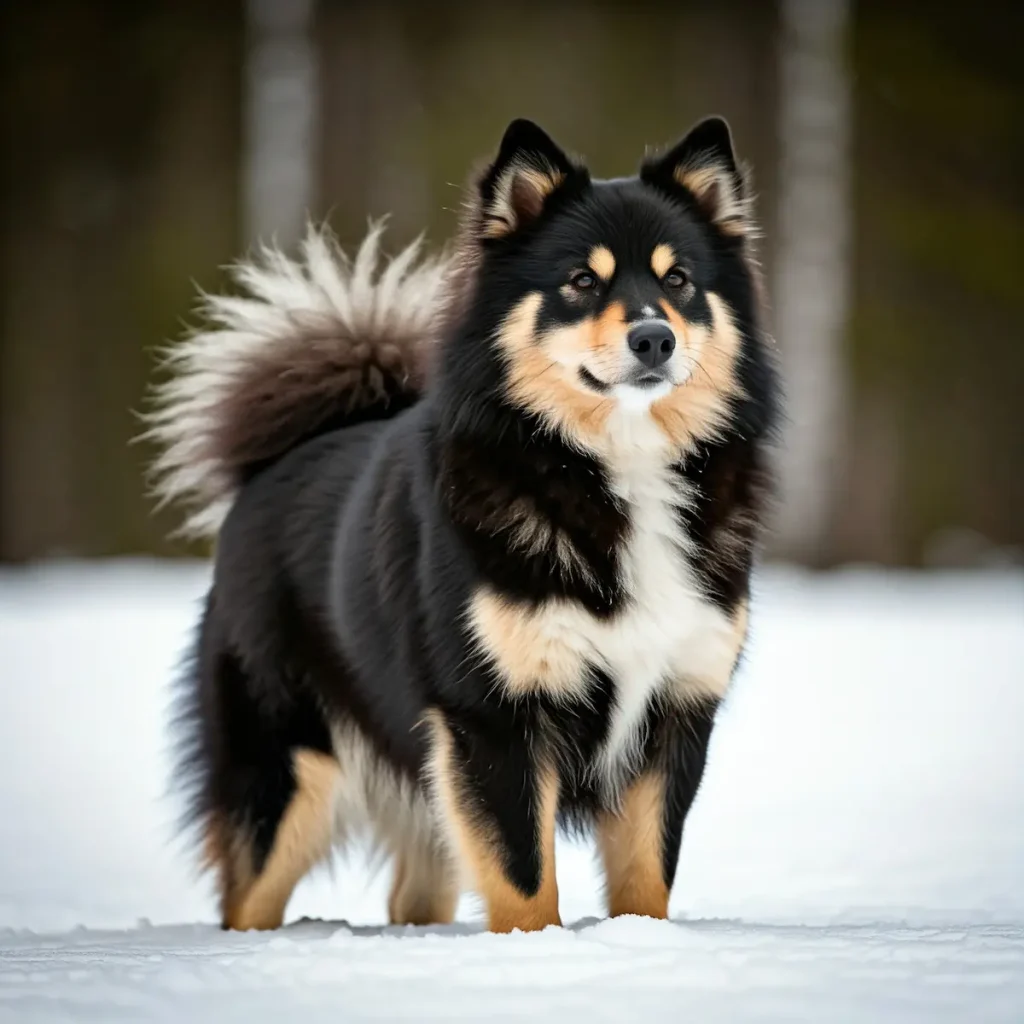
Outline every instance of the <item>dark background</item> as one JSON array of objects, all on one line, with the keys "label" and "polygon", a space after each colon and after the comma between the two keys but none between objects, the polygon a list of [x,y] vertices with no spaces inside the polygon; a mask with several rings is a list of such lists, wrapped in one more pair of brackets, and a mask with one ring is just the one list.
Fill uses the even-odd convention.
[{"label": "dark background", "polygon": [[645,148],[673,141],[697,118],[715,111],[731,119],[740,153],[753,164],[766,236],[761,251],[774,301],[772,317],[791,390],[792,452],[772,555],[808,564],[953,565],[1019,561],[1024,547],[1024,93],[1024,4],[804,0],[647,3],[376,3],[160,0],[120,4],[11,0],[2,7],[3,220],[0,283],[0,561],[203,552],[163,538],[173,519],[153,513],[142,482],[147,447],[130,443],[158,346],[178,333],[193,307],[194,285],[221,286],[223,266],[261,237],[294,238],[305,213],[328,218],[347,245],[360,239],[368,215],[391,213],[390,247],[425,229],[434,243],[450,236],[469,167],[492,152],[508,119],[530,115],[605,177],[633,172]]}]

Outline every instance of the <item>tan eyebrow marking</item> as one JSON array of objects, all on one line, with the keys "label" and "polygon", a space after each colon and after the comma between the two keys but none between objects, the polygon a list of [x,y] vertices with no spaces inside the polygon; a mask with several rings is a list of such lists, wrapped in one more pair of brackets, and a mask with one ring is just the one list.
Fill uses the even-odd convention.
[{"label": "tan eyebrow marking", "polygon": [[673,248],[663,242],[654,248],[651,255],[650,264],[655,274],[660,278],[664,277],[672,268],[676,262],[676,255]]},{"label": "tan eyebrow marking", "polygon": [[591,252],[589,256],[589,264],[594,273],[605,282],[609,281],[614,274],[616,266],[616,260],[610,249],[602,245],[597,245]]}]

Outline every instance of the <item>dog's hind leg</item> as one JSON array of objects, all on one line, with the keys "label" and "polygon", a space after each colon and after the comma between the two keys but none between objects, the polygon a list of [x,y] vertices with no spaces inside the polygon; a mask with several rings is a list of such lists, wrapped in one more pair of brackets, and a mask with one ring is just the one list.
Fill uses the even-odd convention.
[{"label": "dog's hind leg", "polygon": [[301,877],[330,852],[335,814],[335,800],[341,774],[324,714],[310,693],[265,649],[243,659],[228,640],[216,591],[210,594],[200,630],[195,661],[183,681],[179,717],[178,777],[190,796],[191,816],[204,832],[206,866],[214,871],[219,883],[221,919],[225,929],[269,929],[281,926],[289,897]]},{"label": "dog's hind leg", "polygon": [[307,749],[297,749],[292,754],[291,771],[293,790],[273,830],[267,827],[269,822],[237,824],[222,815],[212,816],[208,836],[208,854],[220,875],[222,926],[234,930],[273,929],[281,926],[288,902],[296,885],[309,870],[328,856],[331,847],[334,800],[339,778],[338,764],[333,757]]},{"label": "dog's hind leg", "polygon": [[396,925],[449,924],[454,918],[459,895],[455,875],[455,869],[447,852],[431,842],[422,841],[406,845],[398,850],[395,860],[395,871],[388,903],[389,921]]}]

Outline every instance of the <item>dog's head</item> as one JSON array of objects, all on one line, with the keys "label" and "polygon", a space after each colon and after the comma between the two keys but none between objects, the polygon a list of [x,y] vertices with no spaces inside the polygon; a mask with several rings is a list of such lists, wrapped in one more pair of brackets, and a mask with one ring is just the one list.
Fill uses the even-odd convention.
[{"label": "dog's head", "polygon": [[598,182],[533,122],[517,120],[507,128],[497,157],[477,181],[472,226],[476,288],[467,312],[472,334],[485,337],[498,374],[502,399],[536,416],[575,445],[603,454],[614,448],[659,447],[672,454],[720,432],[744,391],[744,347],[760,342],[756,320],[756,284],[750,242],[754,230],[745,181],[737,166],[728,125],[718,117],[702,121],[669,151],[644,161],[636,177]]}]

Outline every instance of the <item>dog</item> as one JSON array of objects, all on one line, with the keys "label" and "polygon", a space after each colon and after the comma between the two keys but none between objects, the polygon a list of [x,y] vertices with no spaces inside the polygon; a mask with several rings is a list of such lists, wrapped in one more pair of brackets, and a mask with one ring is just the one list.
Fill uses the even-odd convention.
[{"label": "dog", "polygon": [[667,916],[684,824],[701,782],[714,721],[745,644],[751,575],[773,489],[771,458],[781,398],[773,344],[765,329],[750,190],[725,120],[711,116],[666,151],[643,158],[637,176],[599,181],[531,121],[509,125],[494,159],[473,181],[454,246],[430,258],[418,240],[388,262],[381,256],[381,224],[374,224],[351,260],[325,228],[312,228],[293,256],[268,246],[235,267],[236,293],[204,297],[202,326],[171,348],[150,414],[156,492],[186,510],[185,531],[216,540],[213,579],[180,690],[178,779],[185,788],[207,866],[216,873],[224,928],[269,929],[281,926],[294,886],[341,843],[366,834],[395,864],[388,909],[392,924],[449,923],[464,889],[481,897],[491,931],[536,930],[560,923],[555,865],[557,828],[597,837],[610,915]]}]

